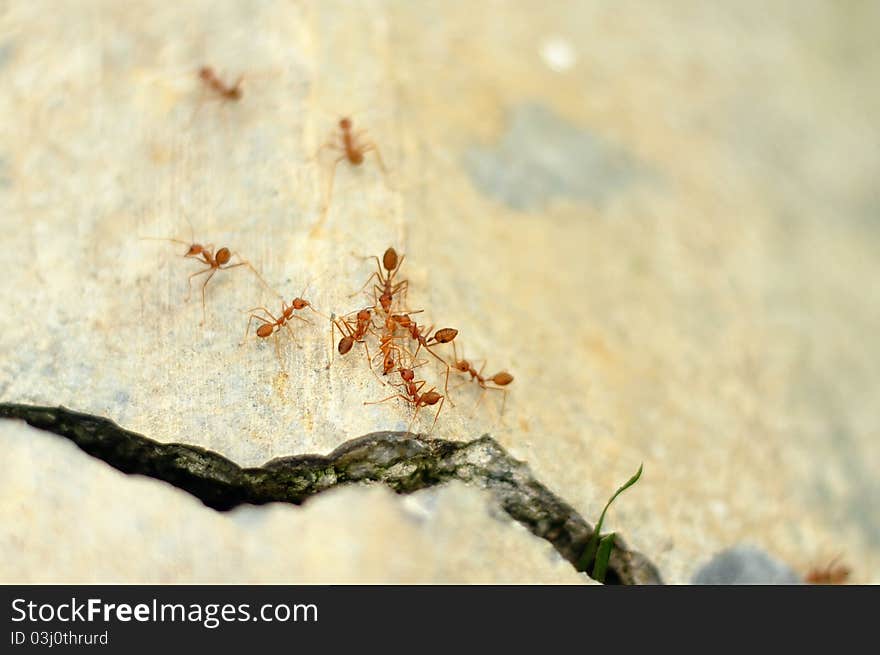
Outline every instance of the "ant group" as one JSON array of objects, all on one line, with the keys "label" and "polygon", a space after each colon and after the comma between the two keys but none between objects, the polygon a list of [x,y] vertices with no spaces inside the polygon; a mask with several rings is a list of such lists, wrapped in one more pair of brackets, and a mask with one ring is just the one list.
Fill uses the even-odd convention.
[{"label": "ant group", "polygon": [[[449,392],[449,377],[453,369],[469,374],[484,391],[495,390],[505,393],[501,411],[503,415],[507,391],[505,387],[513,381],[513,375],[503,371],[488,377],[483,376],[483,369],[477,370],[466,360],[458,358],[455,342],[459,332],[456,328],[448,327],[437,329],[421,325],[412,317],[423,310],[407,310],[404,305],[410,281],[399,276],[406,255],[399,255],[393,247],[388,247],[381,258],[373,256],[364,259],[374,259],[376,267],[355,295],[373,284],[369,296],[374,301],[372,305],[334,320],[332,330],[338,329],[343,335],[336,350],[343,355],[350,351],[355,343],[363,343],[371,372],[384,384],[390,384],[377,375],[373,365],[376,360],[381,360],[381,374],[386,377],[396,372],[400,377],[400,382],[390,382],[391,386],[399,387],[398,392],[382,400],[364,404],[376,404],[395,399],[403,400],[415,409],[413,422],[422,407],[438,405],[432,430],[447,399],[454,405]],[[415,362],[423,349],[445,369],[442,395],[434,385],[426,392],[421,391],[428,382],[415,379],[414,369],[429,362]],[[439,347],[450,342],[453,346],[453,359],[449,362],[435,350]],[[373,338],[377,344],[375,355],[371,357],[368,342]]]},{"label": "ant group", "polygon": [[[328,368],[333,364],[333,349],[341,356],[347,355],[358,343],[363,345],[368,365],[376,379],[398,389],[395,393],[382,400],[363,404],[379,404],[396,398],[404,401],[414,410],[410,426],[415,422],[422,407],[437,406],[431,430],[435,427],[446,400],[454,406],[449,389],[449,378],[452,370],[467,374],[483,391],[478,404],[488,390],[504,392],[501,412],[503,416],[508,386],[513,380],[513,376],[503,371],[487,377],[482,374],[485,365],[478,370],[466,359],[459,357],[455,343],[460,331],[451,327],[436,329],[419,324],[413,317],[424,310],[408,310],[404,304],[410,285],[408,280],[399,276],[405,257],[389,246],[380,259],[374,256],[376,270],[372,272],[356,295],[372,285],[369,295],[373,304],[342,315],[325,316],[304,298],[308,286],[288,303],[282,298],[280,312],[276,314],[263,304],[246,311],[248,318],[244,337],[246,341],[254,322],[260,323],[254,332],[259,340],[274,336],[276,354],[280,363],[279,336],[286,329],[294,343],[299,344],[291,324],[296,320],[306,324],[312,323],[300,313],[309,310],[330,322],[332,343],[337,329],[341,335],[331,352]],[[188,277],[190,299],[193,277],[207,275],[201,287],[202,298],[203,324],[206,316],[206,287],[217,271],[246,266],[256,275],[266,289],[274,292],[251,264],[225,247],[216,250],[210,245],[162,238],[188,247],[183,257],[196,259],[205,266]],[[428,381],[416,379],[414,369],[429,362],[416,360],[423,349],[446,370],[442,394],[435,385],[424,391]],[[437,348],[452,343],[453,358],[449,361],[439,354]],[[381,372],[386,381],[379,377],[373,363],[381,357]],[[377,343],[375,356],[371,356],[369,342]],[[388,376],[399,374],[399,381],[388,381]],[[240,260],[232,264],[234,255]]]}]

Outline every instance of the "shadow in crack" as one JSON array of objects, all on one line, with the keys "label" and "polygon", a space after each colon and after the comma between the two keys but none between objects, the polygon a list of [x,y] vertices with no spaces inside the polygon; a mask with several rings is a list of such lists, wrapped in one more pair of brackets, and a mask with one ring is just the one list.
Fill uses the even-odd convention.
[{"label": "shadow in crack", "polygon": [[[453,480],[460,480],[488,491],[504,511],[539,537],[548,540],[563,557],[575,566],[594,529],[570,506],[533,478],[527,465],[514,459],[488,435],[466,442],[445,441],[403,432],[376,432],[346,442],[328,455],[300,455],[273,459],[260,467],[243,468],[215,452],[186,444],[158,442],[122,428],[108,419],[59,408],[0,403],[0,418],[22,419],[32,426],[70,439],[82,450],[125,473],[144,475],[167,482],[199,498],[208,507],[223,512],[239,505],[278,502],[299,504],[316,494],[339,485],[359,483],[382,483],[401,495]],[[629,550],[619,537],[610,558],[608,582],[624,584],[650,584],[662,582],[655,566],[639,552]]]}]

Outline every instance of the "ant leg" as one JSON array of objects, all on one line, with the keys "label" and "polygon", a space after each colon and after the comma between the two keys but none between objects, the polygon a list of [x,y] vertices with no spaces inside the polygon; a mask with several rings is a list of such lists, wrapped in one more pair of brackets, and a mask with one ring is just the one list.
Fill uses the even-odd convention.
[{"label": "ant leg", "polygon": [[312,154],[311,160],[317,160],[318,156],[322,150],[326,149],[330,149],[338,151],[343,151],[339,144],[335,143],[332,141],[325,141],[315,152],[313,156]]},{"label": "ant leg", "polygon": [[387,168],[385,165],[378,148],[374,143],[370,141],[365,143],[363,147],[361,148],[361,152],[364,153],[371,151],[375,154],[383,174],[387,174]]},{"label": "ant leg", "polygon": [[501,413],[499,416],[499,420],[503,415],[506,402],[507,390],[502,388],[488,386],[484,384],[480,384],[483,390],[479,398],[477,403],[474,407],[474,412],[482,401],[488,391],[496,391],[500,392],[504,394],[502,401],[502,406]]},{"label": "ant leg", "polygon": [[488,361],[484,360],[482,365],[474,378],[483,391],[480,395],[472,411],[472,415],[478,408],[486,394],[489,388],[486,384],[485,379],[482,374]]},{"label": "ant leg", "polygon": [[310,237],[314,238],[319,234],[328,216],[334,184],[336,170],[340,162],[346,159],[346,155],[342,154],[335,159],[330,170],[330,177],[324,203],[319,220],[310,231]]},{"label": "ant leg", "polygon": [[199,271],[198,271],[190,275],[188,279],[188,293],[185,299],[185,302],[188,302],[191,297],[191,282],[193,277],[215,270],[213,266]]},{"label": "ant leg", "polygon": [[392,399],[396,398],[400,398],[408,402],[410,399],[402,394],[398,393],[378,401],[364,401],[363,404],[366,405],[380,404]]},{"label": "ant leg", "polygon": [[445,396],[440,398],[440,403],[430,430],[428,434],[432,433],[435,426],[440,413],[446,398]]},{"label": "ant leg", "polygon": [[[409,423],[407,427],[406,432],[410,433],[415,422],[419,412],[422,406],[417,402],[415,404],[415,411],[412,418]],[[409,402],[412,402],[411,399],[408,399]]]},{"label": "ant leg", "polygon": [[470,382],[470,380],[464,380],[459,383],[459,384],[454,387],[453,387],[452,391],[455,391]]},{"label": "ant leg", "polygon": [[202,295],[203,319],[201,325],[204,325],[206,321],[206,300],[205,295],[206,291],[206,287],[208,283],[211,279],[215,273],[217,269],[215,267],[204,281],[201,291]]},{"label": "ant leg", "polygon": [[360,342],[364,347],[369,367],[371,372],[378,381],[384,386],[385,384],[378,375],[375,370],[372,364],[372,359],[369,353],[369,349],[365,340],[361,340]]},{"label": "ant leg", "polygon": [[231,253],[238,257],[241,261],[234,264],[229,264],[218,267],[223,270],[225,270],[241,266],[246,266],[253,273],[254,273],[266,290],[270,291],[280,298],[284,297],[270,286],[250,262],[241,257],[238,253]]},{"label": "ant leg", "polygon": [[298,341],[295,336],[295,334],[288,322],[284,322],[284,326],[290,333],[292,339],[298,348],[302,349],[302,346]]},{"label": "ant leg", "polygon": [[[448,385],[451,368],[449,364],[435,353],[431,349],[427,344],[424,344],[425,350],[441,363],[446,369],[444,391],[448,396]],[[423,345],[421,340],[415,354],[417,354]],[[455,406],[454,402],[450,399],[450,403],[454,408]]]},{"label": "ant leg", "polygon": [[[363,286],[359,290],[354,293],[349,295],[349,298],[353,297],[362,292],[370,283],[374,278],[378,279],[381,285],[383,281],[381,274],[374,271],[367,279]],[[376,258],[377,262],[378,264],[378,258]]]},{"label": "ant leg", "polygon": [[274,332],[274,345],[276,357],[278,359],[279,365],[283,372],[283,363],[281,357],[279,345],[278,331],[276,329]]},{"label": "ant leg", "polygon": [[335,337],[335,313],[333,313],[330,318],[331,334],[331,345],[330,343],[331,358],[326,367],[325,366],[325,370],[329,369],[334,359],[335,343],[334,345]]}]

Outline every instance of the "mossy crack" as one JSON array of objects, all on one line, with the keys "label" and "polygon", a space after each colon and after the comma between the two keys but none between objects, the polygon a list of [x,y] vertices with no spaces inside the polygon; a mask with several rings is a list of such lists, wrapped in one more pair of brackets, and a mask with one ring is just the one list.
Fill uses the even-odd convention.
[{"label": "mossy crack", "polygon": [[[72,411],[65,408],[0,403],[0,418],[21,419],[32,426],[70,439],[82,450],[125,473],[143,475],[162,480],[192,494],[209,507],[222,512],[240,505],[279,502],[300,504],[313,495],[342,484],[380,483],[403,495],[453,480],[460,480],[488,491],[505,513],[548,542],[575,567],[594,529],[571,507],[534,478],[526,464],[513,458],[488,434],[471,441],[455,442],[429,438],[406,432],[376,432],[346,442],[327,455],[301,455],[276,458],[259,467],[243,468],[211,450],[179,443],[161,443],[122,428],[109,419]],[[618,536],[609,563],[607,582],[626,584],[662,583],[657,569],[644,555],[629,549]]]}]

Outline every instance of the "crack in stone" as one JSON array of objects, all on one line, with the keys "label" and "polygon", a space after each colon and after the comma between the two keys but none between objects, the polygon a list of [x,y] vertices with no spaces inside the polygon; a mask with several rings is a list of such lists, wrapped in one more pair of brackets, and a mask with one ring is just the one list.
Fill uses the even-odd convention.
[{"label": "crack in stone", "polygon": [[[259,467],[243,468],[211,450],[179,443],[161,443],[122,428],[106,418],[71,411],[65,408],[0,403],[0,418],[21,419],[32,426],[70,439],[82,450],[125,473],[143,475],[162,480],[192,494],[209,507],[222,512],[240,505],[279,502],[300,504],[310,497],[341,484],[380,483],[403,495],[456,479],[486,490],[511,518],[521,523],[535,535],[549,542],[574,568],[594,529],[571,507],[534,478],[526,464],[513,458],[488,434],[472,441],[460,442],[433,439],[406,432],[375,432],[346,442],[327,455],[301,455],[276,458]],[[624,584],[662,584],[657,568],[642,554],[627,548],[622,539],[617,535],[606,582]]]}]

